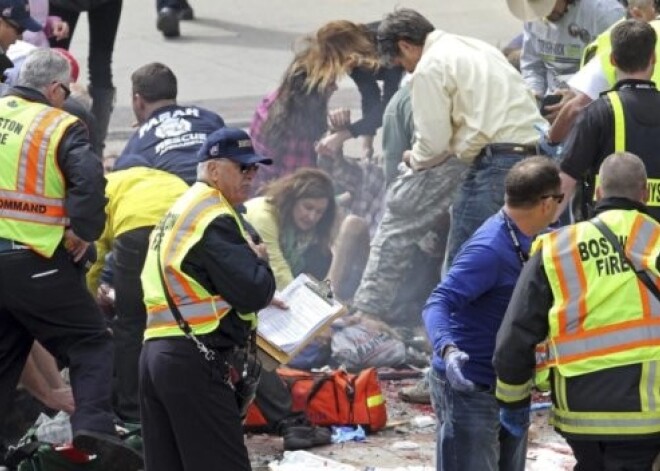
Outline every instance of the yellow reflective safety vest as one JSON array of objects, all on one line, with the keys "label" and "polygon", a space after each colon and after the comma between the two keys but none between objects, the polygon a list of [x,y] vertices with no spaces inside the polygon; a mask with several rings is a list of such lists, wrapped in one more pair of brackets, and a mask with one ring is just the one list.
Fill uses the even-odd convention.
[{"label": "yellow reflective safety vest", "polygon": [[64,205],[66,185],[57,161],[57,150],[66,131],[78,119],[64,111],[44,104],[29,101],[16,96],[0,97],[0,152],[2,163],[0,175],[0,237],[16,241],[28,246],[44,257],[50,257],[62,240],[64,229],[68,222]]},{"label": "yellow reflective safety vest", "polygon": [[[183,271],[181,265],[188,252],[202,237],[209,224],[219,216],[226,215],[234,218],[244,238],[249,237],[235,211],[219,191],[204,183],[197,182],[179,198],[152,233],[150,245],[141,277],[144,293],[144,301],[147,308],[147,323],[144,338],[148,340],[154,338],[184,336],[168,306],[164,293],[158,265],[158,257],[160,257],[163,274],[170,295],[177,306],[182,316],[188,323],[196,335],[211,333],[219,326],[221,319],[233,309],[221,296],[209,293],[202,285]],[[242,320],[249,323],[252,329],[256,328],[257,320],[255,313],[237,314]]]},{"label": "yellow reflective safety vest", "polygon": [[583,51],[580,64],[580,68],[584,67],[592,58],[601,52],[609,57],[611,53],[611,32],[614,27],[625,20],[625,17],[616,22],[596,37],[596,39],[586,46]]},{"label": "yellow reflective safety vest", "polygon": [[[660,342],[660,303],[638,278],[632,268],[628,265],[594,225],[586,221],[542,236],[540,240],[543,264],[553,295],[554,303],[549,312],[548,363],[552,375],[553,403],[552,423],[562,432],[578,435],[632,435],[660,433],[660,392]],[[567,394],[566,381],[572,378],[628,365],[642,365],[638,389],[640,410],[612,411],[574,411],[569,407],[570,399]],[[651,218],[637,211],[611,210],[598,215],[618,237],[628,257],[637,268],[645,270],[660,288],[660,274],[656,267],[656,260],[660,253],[660,225]],[[598,410],[598,398],[594,397],[594,410]]]},{"label": "yellow reflective safety vest", "polygon": [[[595,41],[597,49],[596,53],[600,62],[605,77],[611,89],[617,81],[616,76],[616,70],[610,59],[612,51],[611,38],[611,30],[616,24],[609,29],[599,35]],[[651,80],[657,84],[660,84],[660,69],[657,62],[656,63]],[[660,20],[652,20],[649,24],[655,29],[656,33],[660,36]],[[660,40],[655,44],[655,55],[660,58]],[[583,57],[583,62],[587,55],[586,51],[590,51],[591,44],[585,50]]]},{"label": "yellow reflective safety vest", "polygon": [[[657,157],[657,149],[660,144],[660,129],[652,128],[641,128],[637,126],[631,126],[629,130],[626,125],[626,111],[618,91],[610,91],[606,96],[610,103],[612,109],[614,121],[614,152],[623,152],[631,148],[627,144],[631,142],[636,154],[641,158],[645,165],[647,172],[647,182],[649,193],[649,198],[646,204],[652,217],[660,222],[660,161]],[[596,174],[595,187],[599,186],[599,178]]]}]

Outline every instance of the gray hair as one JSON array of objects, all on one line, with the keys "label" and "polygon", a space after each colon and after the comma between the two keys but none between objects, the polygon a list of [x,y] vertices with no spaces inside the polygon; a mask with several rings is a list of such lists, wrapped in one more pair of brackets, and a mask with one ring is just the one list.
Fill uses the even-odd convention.
[{"label": "gray hair", "polygon": [[391,63],[394,57],[399,54],[398,41],[404,40],[418,46],[424,46],[427,35],[435,30],[432,23],[417,11],[410,9],[402,8],[394,11],[386,15],[379,25],[377,33],[377,42],[379,55],[384,63]]},{"label": "gray hair", "polygon": [[60,54],[47,48],[39,48],[31,52],[25,60],[21,68],[18,79],[16,84],[43,92],[45,91],[46,87],[54,82],[69,83],[71,80],[71,71],[69,62]]},{"label": "gray hair", "polygon": [[209,172],[208,167],[211,160],[208,160],[200,162],[197,165],[197,180],[200,181],[208,181],[209,179]]},{"label": "gray hair", "polygon": [[643,161],[637,156],[629,152],[620,152],[609,155],[602,163],[599,172],[600,182],[602,197],[617,197],[626,198],[635,201],[639,201],[643,199],[644,193],[647,183],[647,173]]}]

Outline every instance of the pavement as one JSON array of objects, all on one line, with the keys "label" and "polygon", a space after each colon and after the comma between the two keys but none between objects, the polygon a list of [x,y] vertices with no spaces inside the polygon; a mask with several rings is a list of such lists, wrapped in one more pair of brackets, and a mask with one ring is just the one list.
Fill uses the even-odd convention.
[{"label": "pavement", "polygon": [[[138,67],[152,61],[160,61],[172,68],[179,80],[179,102],[197,104],[218,112],[231,125],[243,127],[249,123],[253,112],[263,96],[276,87],[291,59],[295,40],[315,30],[325,22],[336,19],[347,19],[357,22],[369,22],[378,20],[401,4],[399,0],[190,0],[196,16],[195,21],[181,22],[181,38],[167,40],[155,29],[156,14],[153,0],[124,0],[113,63],[114,81],[117,91],[117,105],[111,121],[106,154],[120,151],[131,132],[134,120],[130,104],[130,74]],[[440,28],[451,32],[475,36],[495,45],[504,45],[521,30],[521,23],[508,12],[505,0],[408,0],[404,6],[420,11]],[[87,76],[88,24],[84,13],[77,26],[71,48],[81,65],[81,82]],[[347,79],[338,84],[340,89],[331,102],[331,106],[347,106],[359,113],[359,97],[354,85]]]}]

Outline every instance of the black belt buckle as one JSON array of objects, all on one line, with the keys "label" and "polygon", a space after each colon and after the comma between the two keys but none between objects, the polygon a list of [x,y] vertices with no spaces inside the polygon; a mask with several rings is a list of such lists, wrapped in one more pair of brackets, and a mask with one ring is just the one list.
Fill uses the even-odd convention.
[{"label": "black belt buckle", "polygon": [[499,144],[495,143],[484,146],[484,154],[490,157],[495,154],[505,154],[507,153],[520,155],[525,156],[532,155],[538,153],[536,145],[528,145],[509,143],[503,143]]}]

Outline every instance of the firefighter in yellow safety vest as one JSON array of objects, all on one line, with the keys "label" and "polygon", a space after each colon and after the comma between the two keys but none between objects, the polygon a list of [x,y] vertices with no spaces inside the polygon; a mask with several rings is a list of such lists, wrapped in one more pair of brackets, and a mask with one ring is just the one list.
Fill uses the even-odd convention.
[{"label": "firefighter in yellow safety vest", "polygon": [[[129,448],[116,436],[111,405],[111,389],[113,369],[111,337],[104,318],[84,283],[84,262],[89,259],[87,248],[102,232],[105,220],[104,178],[100,160],[90,149],[86,128],[78,119],[61,109],[68,95],[71,79],[70,66],[64,57],[48,49],[39,49],[28,55],[22,66],[17,85],[0,98],[0,317],[0,417],[6,417],[18,381],[35,338],[54,356],[69,365],[75,408],[71,421],[74,447],[97,456],[99,467],[105,470],[132,471],[143,468],[140,454]],[[22,8],[24,17],[29,18],[26,2],[0,2],[0,28],[7,28],[8,15]]]},{"label": "firefighter in yellow safety vest", "polygon": [[[523,270],[498,335],[494,363],[497,375],[496,396],[501,406],[500,417],[502,425],[514,433],[524,431],[529,422],[529,409],[534,373],[536,345],[546,340],[548,357],[545,361],[552,393],[551,422],[572,448],[578,463],[577,469],[607,469],[603,463],[620,465],[612,469],[651,469],[651,464],[660,451],[660,300],[660,225],[646,213],[645,202],[648,196],[644,163],[631,153],[618,153],[606,158],[600,168],[601,183],[597,190],[596,218],[559,229],[538,239],[535,253]],[[612,239],[595,222],[602,222],[613,234]]]},{"label": "firefighter in yellow safety vest", "polygon": [[198,181],[178,199],[153,231],[141,277],[147,314],[145,341],[140,357],[139,374],[140,406],[146,469],[160,471],[217,469],[250,470],[250,463],[244,441],[236,392],[241,372],[235,368],[237,352],[243,350],[257,323],[256,312],[270,303],[275,290],[275,279],[268,264],[265,246],[252,241],[236,208],[249,198],[253,179],[261,164],[271,164],[271,160],[255,154],[250,138],[243,130],[222,127],[209,135],[199,152]]}]

